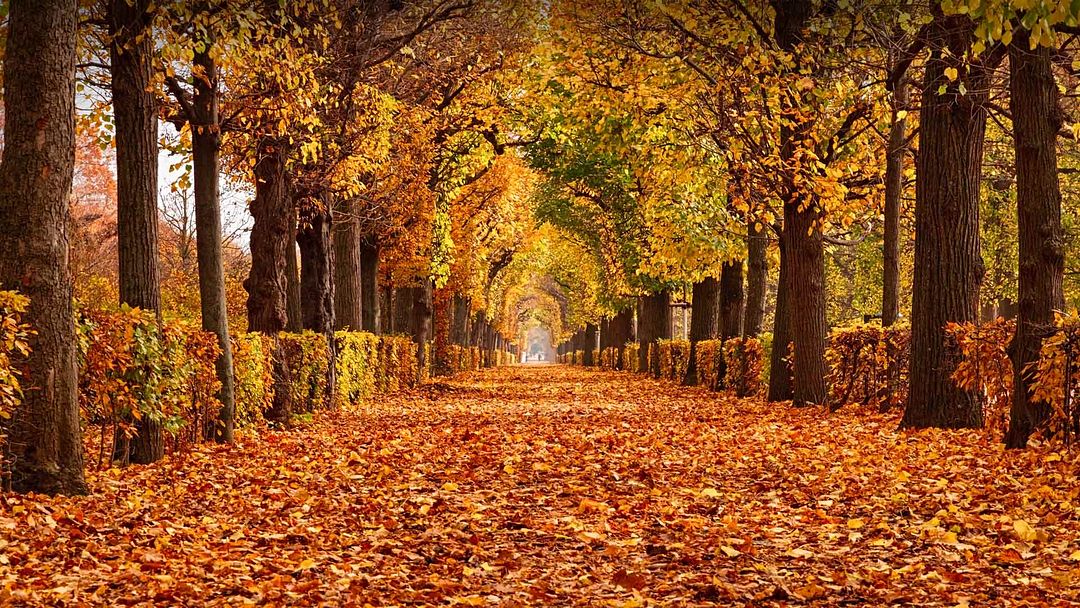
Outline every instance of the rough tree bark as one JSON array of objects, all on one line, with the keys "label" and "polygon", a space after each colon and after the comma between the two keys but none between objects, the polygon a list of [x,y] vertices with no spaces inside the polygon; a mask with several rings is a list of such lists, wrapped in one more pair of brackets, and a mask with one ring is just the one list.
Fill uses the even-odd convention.
[{"label": "rough tree bark", "polygon": [[894,88],[891,95],[892,109],[892,121],[886,154],[884,205],[883,263],[882,327],[888,327],[895,323],[899,315],[900,259],[900,221],[901,201],[903,190],[903,166],[907,148],[906,118],[900,117],[899,113],[907,110],[908,97],[907,85],[901,80]]},{"label": "rough tree bark", "polygon": [[342,213],[336,214],[333,232],[334,258],[334,308],[336,329],[358,331],[363,328],[362,313],[363,292],[361,266],[360,229],[358,219],[353,212],[353,204],[347,200],[342,207]]},{"label": "rough tree bark", "polygon": [[[152,87],[154,54],[153,41],[149,31],[153,19],[150,0],[111,0],[108,4],[110,67],[116,150],[118,279],[120,303],[154,312],[160,317],[160,277],[158,251],[157,181],[158,146],[157,99]],[[130,438],[118,432],[114,439],[112,460],[124,465],[131,462],[145,464],[161,459],[164,455],[164,440],[161,420],[145,414],[132,422],[136,434]]]},{"label": "rough tree bark", "polygon": [[[964,57],[972,43],[974,24],[966,15],[936,18],[929,33],[931,52],[925,66],[919,128],[920,139],[916,170],[916,230],[909,399],[900,426],[907,428],[937,427],[954,428],[983,426],[982,408],[975,395],[957,387],[951,378],[956,364],[949,355],[944,326],[950,322],[972,322],[978,319],[979,290],[984,272],[980,251],[979,198],[986,118],[985,102],[989,84],[986,70],[979,65],[965,64],[954,58]],[[958,69],[959,77],[951,81],[945,74],[946,68]],[[967,88],[963,94],[958,90],[961,84]]]},{"label": "rough tree bark", "polygon": [[623,358],[627,343],[635,341],[634,329],[633,324],[634,320],[634,316],[632,308],[628,307],[615,315],[611,320],[609,324],[612,335],[613,344],[617,349],[617,355],[618,359],[615,363],[616,369],[624,369]]},{"label": "rough tree bark", "polygon": [[431,376],[446,376],[452,374],[451,349],[454,315],[454,306],[458,294],[452,294],[449,288],[432,289],[432,317],[431,324],[433,336],[432,342]]},{"label": "rough tree bark", "polygon": [[777,287],[772,346],[770,357],[770,373],[767,399],[771,402],[790,400],[793,396],[791,369],[788,362],[791,339],[790,322],[789,280],[790,268],[788,246],[782,234],[778,244],[780,256],[779,275]]},{"label": "rough tree bark", "polygon": [[209,53],[212,41],[207,40],[203,51],[195,53],[194,64],[202,69],[206,78],[196,78],[194,84],[192,139],[196,236],[202,328],[216,335],[221,353],[215,364],[221,388],[218,393],[221,408],[213,427],[205,430],[204,434],[219,443],[231,443],[233,438],[235,411],[235,395],[231,344],[226,300],[219,181],[219,167],[221,140],[218,107],[218,78],[216,65]]},{"label": "rough tree bark", "polygon": [[1061,196],[1058,174],[1056,147],[1057,134],[1063,123],[1058,90],[1052,68],[1052,50],[1042,46],[1030,52],[1028,31],[1022,29],[1009,47],[1011,104],[1016,158],[1016,167],[1019,255],[1018,310],[1016,335],[1012,347],[1015,387],[1009,426],[1005,441],[1008,448],[1024,448],[1033,432],[1048,420],[1052,409],[1048,403],[1032,399],[1030,395],[1031,377],[1025,371],[1028,365],[1038,360],[1042,341],[1054,331],[1054,311],[1064,309],[1063,281],[1064,269],[1064,235],[1061,222]]},{"label": "rough tree bark", "polygon": [[738,337],[742,334],[744,299],[743,284],[743,263],[739,261],[732,261],[723,265],[721,274],[719,296],[719,336],[725,340]]},{"label": "rough tree bark", "polygon": [[414,300],[408,288],[393,288],[391,298],[392,305],[391,326],[392,333],[399,335],[409,333],[411,327],[410,323],[412,308]]},{"label": "rough tree bark", "polygon": [[329,195],[324,195],[321,199],[309,201],[298,230],[297,241],[300,251],[300,276],[302,328],[324,336],[327,341],[330,359],[327,371],[327,387],[323,407],[330,407],[335,402],[336,386],[336,341],[334,337],[335,318],[334,251],[332,239],[333,223],[332,202]]},{"label": "rough tree bark", "polygon": [[584,331],[583,340],[583,357],[584,365],[588,367],[593,367],[598,364],[594,356],[594,350],[597,346],[597,342],[599,337],[599,329],[597,325],[593,323],[587,323]]},{"label": "rough tree bark", "polygon": [[608,349],[615,345],[612,340],[610,320],[606,317],[601,319],[599,327],[599,349],[602,358],[604,352]]},{"label": "rough tree bark", "polygon": [[366,236],[361,239],[360,250],[361,303],[362,325],[363,330],[376,334],[382,333],[380,309],[380,291],[378,279],[380,262],[380,248],[377,239],[371,236]]},{"label": "rough tree bark", "polygon": [[[723,340],[739,337],[742,333],[744,296],[743,291],[743,265],[741,261],[734,261],[723,264],[721,273],[719,299],[719,337]],[[717,384],[716,389],[722,388],[726,377],[727,363],[725,358],[721,356],[717,373]]]},{"label": "rough tree bark", "polygon": [[743,336],[756,338],[761,332],[764,315],[768,269],[767,253],[768,241],[765,227],[758,224],[756,220],[751,219],[748,223],[745,313],[743,327]]},{"label": "rough tree bark", "polygon": [[[792,383],[792,399],[795,406],[824,403],[827,397],[825,362],[824,358],[827,332],[825,312],[824,248],[820,207],[812,194],[800,191],[795,182],[794,167],[797,163],[798,149],[810,125],[801,115],[802,94],[791,91],[781,98],[781,113],[785,119],[780,135],[780,154],[785,164],[783,179],[785,189],[782,237],[786,242],[788,255],[781,260],[791,266],[786,274],[788,295],[787,322],[794,348]],[[782,0],[776,3],[775,27],[777,44],[783,50],[792,51],[801,41],[802,34],[813,9],[813,4],[800,0]],[[798,297],[798,314],[794,314],[793,297]]]},{"label": "rough tree bark", "polygon": [[395,298],[397,301],[395,305],[395,328],[401,323],[400,329],[410,335],[417,348],[418,371],[423,369],[427,365],[425,347],[430,335],[432,315],[432,296],[430,283],[419,287],[403,288],[396,290]]},{"label": "rough tree bark", "polygon": [[302,328],[319,333],[324,333],[333,330],[334,322],[335,285],[333,279],[333,271],[335,262],[331,234],[333,230],[333,216],[327,200],[310,201],[302,215],[297,235],[300,257],[300,291]]},{"label": "rough tree bark", "polygon": [[111,41],[109,46],[112,96],[115,130],[117,185],[117,240],[119,263],[119,291],[121,303],[160,313],[160,275],[158,259],[157,175],[158,147],[157,100],[152,87],[154,52],[152,38],[148,31],[151,25],[150,0],[109,0],[108,16]]},{"label": "rough tree bark", "polygon": [[453,307],[453,318],[451,334],[451,339],[453,344],[464,347],[469,347],[469,315],[471,303],[470,299],[455,293]]},{"label": "rough tree bark", "polygon": [[672,314],[670,303],[670,291],[666,289],[640,298],[638,321],[639,363],[640,369],[651,373],[654,378],[659,378],[660,374],[658,357],[654,357],[651,362],[649,355],[649,345],[659,340],[671,338]]},{"label": "rough tree bark", "polygon": [[720,295],[720,281],[714,277],[707,277],[694,283],[692,287],[692,299],[691,316],[689,332],[690,348],[690,358],[683,381],[684,385],[692,386],[698,384],[697,361],[697,342],[715,339],[719,333]]},{"label": "rough tree bark", "polygon": [[24,397],[7,426],[5,467],[10,473],[10,487],[15,491],[54,494],[85,494],[87,490],[83,475],[83,451],[77,394],[76,344],[68,256],[67,221],[74,166],[75,132],[74,116],[77,9],[76,0],[12,0],[9,4],[7,40],[3,74],[5,113],[4,144],[0,166],[0,288],[19,291],[31,299],[24,320],[36,330],[30,341],[31,353],[22,368]]},{"label": "rough tree bark", "polygon": [[285,148],[269,138],[260,141],[255,169],[255,198],[250,207],[254,222],[250,235],[251,270],[243,285],[248,293],[247,307],[249,331],[264,333],[273,338],[272,372],[275,390],[273,405],[266,414],[267,420],[277,425],[289,425],[292,411],[288,389],[290,376],[277,335],[286,327],[286,250],[295,246],[291,240],[295,212],[288,191],[285,172]]}]

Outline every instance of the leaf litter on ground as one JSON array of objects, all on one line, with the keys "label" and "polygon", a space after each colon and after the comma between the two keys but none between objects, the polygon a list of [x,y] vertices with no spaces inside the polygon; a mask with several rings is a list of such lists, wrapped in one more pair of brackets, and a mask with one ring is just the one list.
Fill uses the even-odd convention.
[{"label": "leaf litter on ground", "polygon": [[518,606],[541,605],[624,606],[792,605],[1065,606],[1080,596],[1080,485],[1077,455],[1045,447],[1009,452],[985,433],[970,431],[898,432],[898,415],[851,408],[832,414],[682,387],[628,374],[555,366],[519,366],[479,372],[364,404],[352,412],[323,411],[306,427],[284,432],[244,432],[235,446],[203,445],[153,465],[90,472],[90,497],[0,496],[0,605],[62,606],[167,605]]}]

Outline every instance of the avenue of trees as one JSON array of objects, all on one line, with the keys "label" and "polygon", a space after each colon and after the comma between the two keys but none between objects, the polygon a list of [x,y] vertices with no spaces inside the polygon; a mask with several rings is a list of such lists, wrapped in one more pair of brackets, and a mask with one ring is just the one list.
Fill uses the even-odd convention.
[{"label": "avenue of trees", "polygon": [[[1029,392],[1030,368],[1061,312],[1080,298],[1073,271],[1073,191],[1080,166],[1073,120],[1080,4],[1064,0],[705,0],[671,3],[497,0],[311,0],[288,1],[14,0],[4,3],[4,131],[0,186],[0,288],[28,297],[29,353],[17,367],[23,390],[15,414],[1,423],[17,490],[84,493],[76,313],[125,307],[194,320],[217,337],[220,412],[210,435],[217,442],[233,442],[236,399],[230,336],[244,330],[270,336],[279,352],[281,331],[326,335],[332,361],[335,330],[411,335],[421,364],[445,374],[449,344],[507,350],[541,326],[559,342],[578,335],[585,351],[637,341],[643,369],[650,343],[672,337],[674,303],[687,302],[690,345],[713,338],[760,337],[771,343],[767,399],[802,406],[827,402],[825,349],[830,328],[872,315],[884,326],[911,323],[911,367],[902,427],[981,428],[984,414],[977,396],[956,386],[945,327],[1015,312],[1017,333],[1009,348],[1017,386],[1006,443],[1019,449],[1050,419],[1052,407]],[[113,460],[146,464],[162,457],[164,428],[151,416],[132,419],[135,436],[114,446]],[[275,356],[274,383],[288,382],[282,356]],[[289,404],[276,402],[265,415],[272,422]]]}]

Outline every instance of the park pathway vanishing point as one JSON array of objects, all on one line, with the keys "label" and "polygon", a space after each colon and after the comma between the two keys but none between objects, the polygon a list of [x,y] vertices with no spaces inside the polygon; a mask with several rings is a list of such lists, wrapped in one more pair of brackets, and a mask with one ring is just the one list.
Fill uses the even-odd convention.
[{"label": "park pathway vanishing point", "polygon": [[363,404],[356,413],[327,412],[297,431],[242,434],[236,447],[202,446],[154,465],[91,473],[93,496],[81,498],[0,497],[0,605],[118,605],[152,601],[157,605],[451,605],[483,606],[799,605],[1018,605],[1023,599],[1059,606],[1078,594],[1076,466],[1039,450],[1005,454],[995,439],[973,432],[896,433],[897,416],[852,409],[835,414],[746,401],[624,374],[558,366],[517,366],[469,374],[382,402]]}]

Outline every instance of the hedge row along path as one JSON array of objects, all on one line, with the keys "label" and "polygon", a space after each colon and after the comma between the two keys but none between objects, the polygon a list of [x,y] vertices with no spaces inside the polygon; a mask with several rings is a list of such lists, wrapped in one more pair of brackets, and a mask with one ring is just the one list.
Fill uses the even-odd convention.
[{"label": "hedge row along path", "polygon": [[482,371],[366,406],[362,414],[326,413],[300,431],[244,434],[232,448],[207,445],[149,466],[91,473],[92,497],[72,498],[0,496],[0,605],[119,605],[151,600],[159,605],[314,604],[345,605],[586,605],[590,606],[863,604],[964,605],[1061,605],[1080,594],[1080,504],[1076,457],[1039,448],[1007,455],[996,440],[974,432],[897,433],[897,417],[850,409],[831,416],[817,409],[795,409],[654,382],[643,377],[555,366],[525,366]]}]

